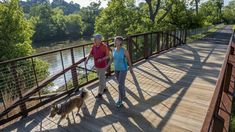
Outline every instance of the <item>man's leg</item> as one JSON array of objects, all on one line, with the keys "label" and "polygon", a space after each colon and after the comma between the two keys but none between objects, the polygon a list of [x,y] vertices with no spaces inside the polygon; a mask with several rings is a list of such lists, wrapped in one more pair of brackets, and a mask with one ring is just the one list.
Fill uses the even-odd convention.
[{"label": "man's leg", "polygon": [[106,84],[105,73],[106,69],[105,68],[101,68],[103,69],[100,69],[100,84],[99,93],[103,94],[105,87],[106,89]]},{"label": "man's leg", "polygon": [[101,87],[100,77],[101,75],[100,76],[101,71],[100,68],[96,68],[97,75],[99,80],[97,81],[99,81],[99,85],[98,92],[96,98],[102,98],[102,95],[100,91]]},{"label": "man's leg", "polygon": [[106,88],[105,75],[105,69],[103,68],[97,68],[96,71],[97,69],[97,73],[99,80],[99,86],[98,93],[101,94],[102,94],[104,89]]}]

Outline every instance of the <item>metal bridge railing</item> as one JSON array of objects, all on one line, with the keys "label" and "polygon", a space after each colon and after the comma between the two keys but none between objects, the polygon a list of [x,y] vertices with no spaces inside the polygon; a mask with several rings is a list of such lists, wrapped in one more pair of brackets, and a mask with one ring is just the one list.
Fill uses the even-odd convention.
[{"label": "metal bridge railing", "polygon": [[203,132],[216,132],[229,131],[230,118],[231,114],[233,98],[234,94],[234,88],[235,82],[234,84],[235,72],[235,54],[234,50],[235,46],[235,36],[234,32],[233,32],[229,43],[225,59],[221,70],[219,76],[213,96],[203,124],[203,126],[201,130]]},{"label": "metal bridge railing", "polygon": [[[29,112],[30,112],[53,101],[69,96],[74,93],[74,91],[91,82],[97,80],[97,77],[93,68],[93,61],[88,62],[88,66],[84,66],[84,61],[93,44],[91,43],[64,48],[42,53],[26,57],[19,58],[3,62],[0,62],[0,125],[4,124],[12,120],[22,116],[27,116]],[[152,32],[127,36],[123,45],[130,51],[131,61],[135,63],[143,59],[146,59],[150,56],[180,45],[186,43],[186,38],[187,34],[186,30],[174,30],[170,31]],[[113,39],[104,41],[112,50],[113,44]],[[107,75],[110,75],[113,71],[113,65],[107,71]]]}]

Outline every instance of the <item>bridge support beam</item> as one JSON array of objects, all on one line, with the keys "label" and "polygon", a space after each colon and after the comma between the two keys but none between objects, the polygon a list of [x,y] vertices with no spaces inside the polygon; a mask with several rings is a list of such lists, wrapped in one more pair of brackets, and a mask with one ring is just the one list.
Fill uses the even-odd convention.
[{"label": "bridge support beam", "polygon": [[149,39],[148,41],[148,36],[146,33],[144,36],[144,58],[147,59],[148,59],[149,55],[149,47],[148,43]]}]

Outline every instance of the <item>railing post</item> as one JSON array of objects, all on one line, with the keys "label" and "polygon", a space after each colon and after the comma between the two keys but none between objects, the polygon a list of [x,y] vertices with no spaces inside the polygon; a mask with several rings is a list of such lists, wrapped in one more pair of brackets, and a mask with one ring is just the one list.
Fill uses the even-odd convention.
[{"label": "railing post", "polygon": [[75,60],[74,55],[73,48],[70,49],[72,62],[73,68],[71,70],[72,77],[73,83],[74,88],[78,88],[78,82],[77,73],[76,66],[73,64],[75,64]]},{"label": "railing post", "polygon": [[182,30],[180,30],[180,45],[182,45],[184,43],[182,39]]},{"label": "railing post", "polygon": [[165,46],[165,39],[164,35],[165,37],[163,30],[162,33],[161,40],[162,38],[161,50],[159,51],[163,51]]},{"label": "railing post", "polygon": [[170,38],[170,47],[173,48],[174,47],[173,42],[173,31],[170,31],[169,40]]},{"label": "railing post", "polygon": [[131,62],[133,63],[132,49],[132,38],[130,36],[127,38],[128,42],[128,46],[127,44],[128,51],[130,55]]},{"label": "railing post", "polygon": [[153,53],[153,33],[151,33],[151,41],[150,39],[151,44],[149,48],[150,49],[149,52],[150,57]]},{"label": "railing post", "polygon": [[[22,99],[22,96],[20,83],[17,73],[16,68],[16,64],[17,63],[13,62],[11,63],[11,67],[12,65],[11,70],[14,80],[17,93],[20,99]],[[25,112],[27,108],[25,103],[23,103],[20,105],[20,109],[23,113],[23,117],[27,116],[28,114],[29,113]]]},{"label": "railing post", "polygon": [[166,31],[166,49],[167,51],[170,47],[169,46],[169,31]]},{"label": "railing post", "polygon": [[174,30],[174,35],[173,44],[175,48],[176,46],[176,30]]},{"label": "railing post", "polygon": [[160,52],[160,32],[158,32],[157,35],[157,53]]},{"label": "railing post", "polygon": [[144,58],[147,59],[148,59],[149,54],[148,56],[149,51],[148,53],[149,48],[148,41],[148,35],[146,33],[144,36]]}]

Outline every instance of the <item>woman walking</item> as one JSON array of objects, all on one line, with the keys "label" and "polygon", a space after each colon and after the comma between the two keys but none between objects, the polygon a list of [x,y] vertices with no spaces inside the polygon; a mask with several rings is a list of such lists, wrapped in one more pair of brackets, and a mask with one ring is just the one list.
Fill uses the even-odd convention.
[{"label": "woman walking", "polygon": [[[118,107],[122,106],[123,99],[127,98],[126,97],[125,90],[125,81],[128,68],[132,73],[132,66],[130,58],[128,51],[124,48],[122,46],[124,40],[123,37],[119,36],[116,36],[114,40],[115,48],[113,52],[113,59],[114,63],[115,75],[117,79],[118,82],[119,98],[116,103],[117,108]],[[127,61],[129,65],[129,69],[127,63]]]}]

